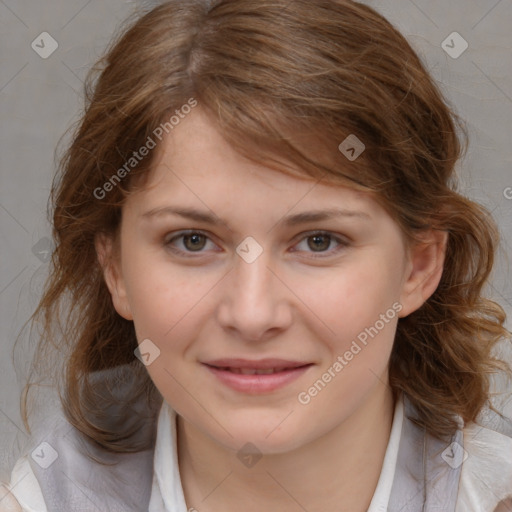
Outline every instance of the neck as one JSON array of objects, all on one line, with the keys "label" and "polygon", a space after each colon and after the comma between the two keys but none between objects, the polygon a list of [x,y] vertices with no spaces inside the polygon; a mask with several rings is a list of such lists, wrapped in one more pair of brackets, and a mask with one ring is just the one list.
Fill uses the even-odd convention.
[{"label": "neck", "polygon": [[290,452],[279,454],[266,454],[253,466],[247,469],[236,457],[236,453],[220,445],[178,415],[178,456],[181,479],[188,508],[200,512],[233,512],[242,509],[248,512],[255,512],[269,509],[284,512],[295,512],[301,509],[311,512],[366,512],[369,506],[379,479],[392,425],[394,406],[393,396],[389,386],[378,386],[352,415],[334,429],[317,439]]}]

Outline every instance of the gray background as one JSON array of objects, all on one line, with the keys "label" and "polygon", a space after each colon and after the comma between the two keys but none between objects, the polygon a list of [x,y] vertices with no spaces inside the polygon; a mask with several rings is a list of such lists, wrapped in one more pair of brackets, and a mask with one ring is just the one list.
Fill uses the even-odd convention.
[{"label": "gray background", "polygon": [[[141,6],[141,2],[121,0],[70,0],[66,1],[0,0],[0,120],[0,168],[1,176],[0,211],[1,253],[0,292],[1,337],[0,382],[0,480],[7,480],[12,466],[25,439],[19,409],[20,392],[25,369],[30,359],[33,343],[26,334],[21,337],[17,351],[13,354],[13,345],[20,330],[36,306],[47,271],[47,253],[50,228],[46,219],[46,207],[51,181],[55,168],[54,151],[60,137],[79,117],[82,106],[82,81],[88,68],[99,56],[120,22]],[[381,12],[402,31],[422,57],[450,102],[467,123],[471,139],[468,155],[459,168],[463,192],[487,206],[499,222],[503,237],[502,246],[489,294],[504,307],[508,315],[508,329],[512,328],[512,298],[511,273],[506,259],[512,239],[512,161],[512,1],[508,0],[396,0],[374,1],[366,1]],[[442,42],[455,30],[468,42],[469,48],[455,60],[442,49]],[[58,49],[49,57],[43,60],[30,45],[42,32],[48,32],[58,43]],[[15,373],[13,356],[20,371]],[[461,46],[454,41],[455,51]],[[43,404],[41,415],[47,411]]]}]

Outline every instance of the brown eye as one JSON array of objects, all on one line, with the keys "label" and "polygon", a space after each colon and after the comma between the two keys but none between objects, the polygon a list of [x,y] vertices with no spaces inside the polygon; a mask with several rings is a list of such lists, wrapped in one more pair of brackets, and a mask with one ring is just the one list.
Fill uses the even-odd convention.
[{"label": "brown eye", "polygon": [[198,253],[200,254],[206,252],[205,248],[209,243],[215,246],[208,236],[198,231],[189,231],[187,232],[183,232],[171,237],[167,237],[164,241],[164,246],[170,250],[178,254],[183,255],[194,253]]},{"label": "brown eye", "polygon": [[314,251],[318,250],[322,252],[329,248],[331,242],[331,238],[333,238],[328,235],[322,234],[316,234],[308,237],[308,247]]},{"label": "brown eye", "polygon": [[[309,258],[324,258],[336,255],[343,250],[349,247],[350,243],[343,237],[336,236],[328,232],[311,232],[306,234],[294,248],[293,252],[297,251],[302,252],[309,253]],[[331,244],[335,244],[332,247]]]},{"label": "brown eye", "polygon": [[200,250],[205,247],[206,241],[206,237],[201,234],[195,233],[190,235],[183,235],[183,239],[184,245],[188,250],[195,251]]}]

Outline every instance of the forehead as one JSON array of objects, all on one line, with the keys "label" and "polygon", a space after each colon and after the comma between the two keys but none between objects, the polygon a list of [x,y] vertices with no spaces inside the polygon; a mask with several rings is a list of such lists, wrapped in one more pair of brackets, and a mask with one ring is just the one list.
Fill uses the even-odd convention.
[{"label": "forehead", "polygon": [[231,147],[208,117],[200,108],[196,108],[193,112],[184,118],[160,143],[157,156],[145,188],[139,196],[139,201],[155,203],[168,201],[189,202],[206,205],[213,205],[257,207],[261,211],[271,207],[281,210],[294,207],[310,208],[329,205],[364,208],[370,213],[377,213],[378,208],[372,195],[335,182],[327,177],[315,178],[288,164],[289,172],[282,172],[247,159]]}]

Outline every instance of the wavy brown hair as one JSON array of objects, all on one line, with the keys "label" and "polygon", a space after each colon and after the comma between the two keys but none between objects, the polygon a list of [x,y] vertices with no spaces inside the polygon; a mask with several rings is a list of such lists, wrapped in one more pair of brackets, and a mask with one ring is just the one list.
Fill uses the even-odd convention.
[{"label": "wavy brown hair", "polygon": [[[418,411],[417,423],[439,439],[454,433],[459,415],[466,422],[474,421],[490,397],[490,375],[511,369],[492,352],[497,341],[510,335],[503,326],[505,315],[500,305],[482,296],[498,242],[498,230],[487,211],[458,192],[453,168],[467,147],[464,127],[405,38],[382,16],[369,7],[349,0],[223,0],[215,2],[172,0],[130,23],[87,77],[85,110],[55,179],[51,197],[55,246],[49,279],[34,317],[42,329],[33,368],[43,368],[51,345],[67,357],[58,388],[66,418],[84,434],[110,451],[124,452],[142,450],[152,440],[136,438],[139,417],[153,419],[162,399],[142,364],[133,356],[137,343],[133,324],[115,312],[95,251],[94,239],[101,233],[117,238],[124,199],[144,184],[158,150],[152,151],[99,199],[98,192],[153,134],[155,129],[193,97],[232,146],[247,158],[282,172],[303,175],[368,191],[386,208],[411,244],[425,228],[449,232],[444,272],[437,290],[420,309],[399,321],[389,369],[390,386],[406,393]],[[355,161],[349,161],[337,147],[351,133],[365,143],[365,150]],[[23,417],[27,427],[27,398],[30,382],[23,396]],[[111,375],[117,391],[95,376]],[[139,407],[141,403],[149,406],[149,414]],[[110,407],[117,407],[114,422]]]}]

